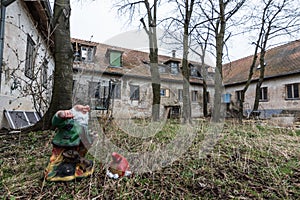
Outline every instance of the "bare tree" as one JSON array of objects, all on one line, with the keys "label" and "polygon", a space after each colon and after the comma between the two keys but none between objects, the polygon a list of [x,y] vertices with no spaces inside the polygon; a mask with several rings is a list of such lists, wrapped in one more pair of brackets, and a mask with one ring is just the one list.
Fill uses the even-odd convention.
[{"label": "bare tree", "polygon": [[228,33],[227,28],[228,24],[232,18],[239,10],[244,4],[246,0],[241,0],[237,1],[231,0],[219,0],[217,4],[212,0],[208,0],[207,2],[201,2],[200,7],[207,19],[209,20],[214,37],[215,40],[216,58],[215,86],[214,102],[214,106],[212,116],[212,121],[216,122],[220,122],[221,118],[221,114],[225,114],[221,111],[223,110],[221,102],[221,97],[223,90],[222,80],[223,80],[222,74],[223,56],[223,52],[226,41],[230,37],[230,33]]},{"label": "bare tree", "polygon": [[[165,29],[166,33],[166,37],[172,38],[172,43],[181,46],[182,54],[182,64],[183,86],[183,105],[182,114],[184,123],[188,123],[191,122],[191,104],[189,86],[190,75],[189,62],[189,58],[188,56],[190,51],[190,47],[191,39],[190,41],[192,31],[191,24],[194,6],[195,6],[195,0],[180,0],[176,1],[167,1],[175,4],[175,8],[172,13],[172,15],[167,17],[163,20],[166,25]],[[170,6],[171,8],[171,3]]]},{"label": "bare tree", "polygon": [[69,0],[55,0],[54,7],[54,13],[52,25],[53,29],[54,37],[54,47],[55,67],[54,76],[53,91],[51,101],[49,108],[41,120],[32,127],[28,128],[23,131],[31,131],[51,128],[51,120],[53,115],[59,110],[64,109],[68,109],[72,107],[72,97],[73,75],[73,52],[71,44],[70,35],[70,19],[71,9]]},{"label": "bare tree", "polygon": [[[206,117],[208,116],[208,88],[207,84],[208,78],[208,67],[205,62],[205,58],[208,53],[209,53],[208,48],[212,45],[210,41],[211,39],[211,35],[210,31],[209,22],[208,21],[204,22],[203,21],[203,26],[199,27],[195,27],[195,33],[192,34],[192,39],[197,43],[194,45],[197,45],[196,48],[191,47],[191,51],[192,51],[197,55],[200,57],[201,68],[197,70],[200,72],[203,79],[203,88],[202,92],[203,96],[202,95],[203,107],[203,116]],[[199,48],[198,47],[200,46],[200,50],[198,50]]]},{"label": "bare tree", "polygon": [[142,23],[143,27],[146,32],[148,36],[149,42],[149,50],[150,68],[152,83],[152,90],[153,94],[152,105],[152,121],[159,121],[160,111],[160,101],[161,99],[160,94],[160,90],[161,84],[160,75],[158,69],[158,57],[157,34],[157,8],[159,4],[160,0],[154,0],[151,6],[148,0],[136,1],[126,0],[122,0],[115,4],[120,5],[119,10],[121,12],[129,12],[130,18],[130,22],[136,12],[143,12],[139,5],[144,5],[146,10],[145,18],[147,19],[147,26],[144,17],[140,18],[140,22]]},{"label": "bare tree", "polygon": [[[264,78],[265,68],[267,65],[265,58],[269,43],[273,40],[284,35],[293,36],[299,29],[299,20],[300,16],[298,7],[295,6],[297,2],[294,0],[262,0],[259,5],[262,6],[262,13],[260,8],[256,10],[260,11],[252,16],[254,26],[251,27],[252,31],[258,31],[256,42],[252,42],[255,44],[255,48],[253,57],[252,62],[250,67],[247,81],[242,91],[241,96],[241,100],[239,105],[240,121],[241,121],[243,114],[243,104],[245,97],[246,92],[253,80],[252,78],[253,76],[254,70],[258,66],[257,61],[259,58],[259,68],[260,74],[256,85],[255,100],[253,106],[252,112],[257,111],[259,106],[260,92],[261,86],[263,82]],[[258,7],[256,2],[256,4],[252,6]]]}]

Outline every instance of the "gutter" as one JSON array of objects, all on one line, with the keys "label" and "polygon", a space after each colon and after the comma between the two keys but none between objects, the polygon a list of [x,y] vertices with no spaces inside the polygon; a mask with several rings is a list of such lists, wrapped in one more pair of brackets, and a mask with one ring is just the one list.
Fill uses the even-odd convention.
[{"label": "gutter", "polygon": [[4,32],[5,27],[5,23],[6,7],[8,6],[16,0],[1,0],[0,17],[0,93],[1,91],[2,75],[3,71],[2,68],[3,62],[3,58],[4,40],[4,36],[5,30]]}]

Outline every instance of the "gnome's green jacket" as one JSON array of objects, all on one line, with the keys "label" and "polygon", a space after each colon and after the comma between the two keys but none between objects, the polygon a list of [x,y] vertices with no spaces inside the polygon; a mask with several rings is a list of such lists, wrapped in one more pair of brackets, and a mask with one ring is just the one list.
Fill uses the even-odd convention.
[{"label": "gnome's green jacket", "polygon": [[63,147],[71,147],[78,146],[80,143],[80,134],[84,133],[85,132],[84,127],[72,119],[63,119],[59,117],[55,114],[52,119],[52,126],[57,127],[56,134],[52,142],[55,145]]}]

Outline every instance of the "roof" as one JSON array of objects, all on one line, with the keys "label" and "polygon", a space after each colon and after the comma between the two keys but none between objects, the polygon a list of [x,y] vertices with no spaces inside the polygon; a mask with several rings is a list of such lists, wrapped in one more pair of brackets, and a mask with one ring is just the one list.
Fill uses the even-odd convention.
[{"label": "roof", "polygon": [[[265,78],[273,78],[300,73],[300,39],[292,42],[273,48],[267,51],[265,57],[265,65],[266,63],[265,72]],[[241,84],[247,81],[248,76],[253,57],[253,55],[225,64],[223,67],[223,81],[225,85]],[[258,79],[259,75],[259,70],[256,69],[259,64],[259,56],[258,58],[252,79],[253,80]]]},{"label": "roof", "polygon": [[[76,64],[75,62],[74,67],[76,68],[85,68],[90,70],[95,71],[106,73],[114,75],[125,76],[133,76],[143,78],[151,78],[150,65],[149,53],[141,51],[123,48],[100,43],[90,42],[78,39],[72,38],[71,40],[73,44],[77,42],[77,43],[86,45],[91,46],[95,46],[97,50],[95,55],[95,59],[93,63],[84,63],[86,62]],[[122,67],[110,67],[109,62],[109,58],[107,55],[107,51],[111,51],[114,50],[122,52]],[[180,59],[163,55],[158,55],[158,62],[159,66],[167,66],[166,64],[170,62],[181,62]],[[162,80],[177,81],[182,81],[183,79],[181,73],[176,75],[168,73],[161,73],[160,76]],[[190,82],[193,83],[202,83],[202,79],[191,77]]]},{"label": "roof", "polygon": [[50,23],[52,20],[52,12],[49,0],[39,1],[33,1],[23,0],[24,3],[27,7],[32,17],[37,23],[38,24],[37,29],[40,30],[44,37],[50,41],[50,45],[54,46],[53,35],[51,35],[49,39],[49,27],[51,23]]}]

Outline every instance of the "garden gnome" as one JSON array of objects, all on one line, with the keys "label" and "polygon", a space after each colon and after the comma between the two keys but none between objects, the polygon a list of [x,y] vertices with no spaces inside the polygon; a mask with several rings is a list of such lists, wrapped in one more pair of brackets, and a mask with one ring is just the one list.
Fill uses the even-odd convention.
[{"label": "garden gnome", "polygon": [[117,179],[117,178],[125,176],[129,176],[132,174],[129,168],[129,164],[126,158],[119,154],[115,152],[113,152],[112,155],[112,160],[109,166],[109,168],[107,172],[107,175],[111,178]]},{"label": "garden gnome", "polygon": [[76,105],[70,110],[60,110],[53,116],[52,120],[52,124],[56,129],[55,135],[52,141],[53,146],[52,153],[49,163],[45,171],[45,176],[46,180],[53,181],[68,181],[72,180],[76,178],[81,178],[86,177],[92,174],[94,170],[92,161],[86,159],[85,156],[88,150],[92,146],[93,141],[96,137],[88,133],[88,124],[90,107],[87,105]]}]

